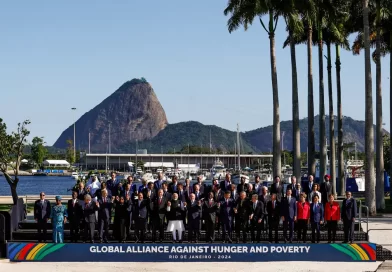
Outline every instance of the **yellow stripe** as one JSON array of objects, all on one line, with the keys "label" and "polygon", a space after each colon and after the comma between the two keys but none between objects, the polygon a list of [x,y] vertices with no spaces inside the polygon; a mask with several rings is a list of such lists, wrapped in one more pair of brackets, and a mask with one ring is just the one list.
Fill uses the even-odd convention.
[{"label": "yellow stripe", "polygon": [[36,256],[40,249],[46,245],[45,243],[42,243],[37,245],[33,248],[34,249],[30,251],[26,258],[26,260],[33,260],[35,256]]},{"label": "yellow stripe", "polygon": [[352,244],[351,246],[361,255],[362,260],[369,260],[369,258],[365,251],[364,250],[356,244]]}]

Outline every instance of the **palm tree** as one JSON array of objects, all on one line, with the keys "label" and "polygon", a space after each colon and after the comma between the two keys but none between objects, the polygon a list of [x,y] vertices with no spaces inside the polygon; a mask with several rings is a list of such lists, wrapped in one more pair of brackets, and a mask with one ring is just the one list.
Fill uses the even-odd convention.
[{"label": "palm tree", "polygon": [[[281,156],[280,133],[279,99],[278,94],[278,87],[276,63],[275,36],[275,33],[278,21],[277,13],[275,8],[277,1],[269,0],[262,1],[246,0],[229,0],[228,4],[224,12],[225,16],[230,15],[227,25],[230,33],[242,26],[247,30],[249,25],[251,25],[257,16],[263,28],[268,34],[270,42],[270,55],[271,73],[273,97],[273,176],[281,176]],[[268,15],[268,20],[269,20],[267,28],[262,19],[262,15]]]},{"label": "palm tree", "polygon": [[367,168],[365,172],[366,188],[365,192],[366,202],[369,208],[370,215],[376,214],[375,198],[374,165],[374,144],[373,123],[372,80],[370,55],[369,16],[369,0],[362,0],[363,8],[363,21],[364,37],[365,59],[365,143],[366,165]]}]

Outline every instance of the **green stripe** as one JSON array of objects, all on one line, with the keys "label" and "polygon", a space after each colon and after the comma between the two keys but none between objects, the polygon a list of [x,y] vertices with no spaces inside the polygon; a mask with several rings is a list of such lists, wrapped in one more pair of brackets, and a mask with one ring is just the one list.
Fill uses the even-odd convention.
[{"label": "green stripe", "polygon": [[64,244],[55,244],[55,245],[50,248],[49,248],[44,252],[37,257],[37,260],[42,260],[44,257],[53,252],[56,251],[64,246]]},{"label": "green stripe", "polygon": [[34,260],[40,260],[40,257],[44,252],[45,251],[53,246],[53,244],[46,244],[45,246],[40,249],[38,253],[35,257]]},{"label": "green stripe", "polygon": [[355,254],[354,254],[350,251],[343,247],[337,244],[331,244],[331,246],[335,248],[335,249],[348,255],[354,260],[358,260]]},{"label": "green stripe", "polygon": [[352,247],[350,246],[352,245],[346,244],[341,245],[346,248],[351,251],[351,252],[357,256],[358,260],[362,260],[362,259],[361,255],[357,252],[357,250]]}]

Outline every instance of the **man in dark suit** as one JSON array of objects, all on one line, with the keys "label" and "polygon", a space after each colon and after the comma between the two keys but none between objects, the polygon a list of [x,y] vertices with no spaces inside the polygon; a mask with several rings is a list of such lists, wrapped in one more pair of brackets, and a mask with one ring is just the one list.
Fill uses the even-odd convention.
[{"label": "man in dark suit", "polygon": [[[98,216],[99,220],[100,232],[99,230],[100,243],[104,242],[107,243],[108,241],[109,231],[109,227],[111,219],[112,200],[109,196],[108,198],[108,194],[107,190],[103,190],[102,193],[102,198],[98,200],[99,206],[99,211]],[[130,199],[129,194],[127,200],[129,200]]]},{"label": "man in dark suit", "polygon": [[[287,239],[291,244],[293,239],[294,225],[295,220],[296,222],[297,211],[297,207],[296,200],[292,195],[292,191],[289,187],[286,191],[286,197],[282,200],[281,207],[281,216],[283,223],[283,231],[284,241],[287,242]],[[289,228],[289,239],[288,240],[287,238],[287,228]]]},{"label": "man in dark suit", "polygon": [[129,187],[132,192],[135,193],[137,192],[137,185],[135,184],[133,184],[133,178],[132,176],[128,176],[127,179],[126,185],[127,184],[129,184]]},{"label": "man in dark suit", "polygon": [[95,212],[99,209],[99,203],[92,201],[91,196],[87,194],[84,198],[85,203],[84,206],[83,210],[84,226],[85,224],[84,231],[84,241],[85,243],[89,237],[90,243],[94,243],[95,226],[96,222],[96,216]]},{"label": "man in dark suit", "polygon": [[[203,217],[205,221],[206,235],[205,233],[206,242],[210,242],[211,243],[215,241],[215,231],[217,216],[216,216],[218,209],[218,202],[214,200],[214,194],[213,192],[209,192],[208,199],[204,201],[202,208],[203,216]],[[217,188],[219,189],[219,184]]]},{"label": "man in dark suit", "polygon": [[225,179],[226,180],[222,180],[220,183],[221,190],[223,190],[225,192],[231,190],[231,178],[230,174],[226,174]]},{"label": "man in dark suit", "polygon": [[[197,183],[194,187],[194,192],[193,192],[195,195],[195,200],[198,201],[203,199],[204,197],[204,195],[200,189],[200,185],[198,184]],[[203,187],[204,189],[204,186]]]},{"label": "man in dark suit", "polygon": [[79,238],[80,218],[81,220],[82,205],[81,201],[77,198],[78,196],[78,192],[73,190],[72,195],[72,199],[68,200],[67,207],[68,218],[70,229],[71,242],[77,243],[77,241]]},{"label": "man in dark suit", "polygon": [[289,188],[290,189],[293,191],[295,188],[296,182],[297,184],[296,179],[296,178],[293,174],[291,177],[291,183],[287,185],[286,190],[286,192]]},{"label": "man in dark suit", "polygon": [[84,183],[83,182],[79,182],[78,184],[78,188],[77,188],[72,191],[76,191],[78,194],[77,198],[81,201],[84,201],[84,197],[87,193],[87,192],[84,187]]},{"label": "man in dark suit", "polygon": [[280,208],[281,206],[279,201],[277,201],[277,197],[276,194],[271,194],[271,199],[267,204],[268,221],[269,225],[269,241],[271,244],[273,240],[272,237],[272,232],[274,232],[274,237],[275,243],[278,243],[278,230],[280,218]]},{"label": "man in dark suit", "polygon": [[309,175],[308,178],[308,182],[304,184],[303,191],[304,192],[305,192],[308,197],[311,193],[313,189],[314,179],[313,175]]},{"label": "man in dark suit", "polygon": [[232,243],[231,237],[232,235],[232,227],[234,216],[234,209],[236,205],[234,200],[230,198],[231,193],[230,191],[226,191],[224,195],[224,199],[220,205],[220,217],[223,228],[222,237],[222,242],[225,243],[226,241],[226,235],[228,236],[227,239],[229,243]]},{"label": "man in dark suit", "polygon": [[253,188],[253,184],[249,183],[248,185],[247,183],[246,197],[250,202],[254,194],[258,194],[257,193]]},{"label": "man in dark suit", "polygon": [[195,184],[193,186],[195,190],[195,186],[197,185],[199,186],[199,190],[201,194],[205,194],[206,193],[205,190],[205,186],[202,182],[202,180],[201,176],[198,176]]},{"label": "man in dark suit", "polygon": [[190,197],[189,201],[184,203],[185,206],[187,211],[188,217],[188,242],[192,243],[194,240],[197,244],[198,243],[201,224],[202,210],[201,206],[201,202],[200,200],[196,200],[196,198],[195,194],[191,194]]},{"label": "man in dark suit", "polygon": [[160,189],[162,189],[162,185],[164,182],[163,177],[163,173],[161,172],[158,173],[158,178],[154,183],[154,188],[156,192]]},{"label": "man in dark suit", "polygon": [[240,183],[237,186],[237,192],[240,193],[243,191],[247,191],[247,184],[245,184],[246,179],[244,179],[246,178],[242,176],[240,179]]},{"label": "man in dark suit", "polygon": [[312,233],[312,243],[315,243],[316,239],[315,234],[317,231],[317,243],[319,243],[320,239],[320,224],[323,224],[324,218],[324,212],[323,205],[319,203],[319,199],[318,195],[314,195],[310,207],[310,218]]},{"label": "man in dark suit", "polygon": [[[258,198],[258,194],[254,194],[251,199],[249,215],[250,225],[251,235],[251,239],[253,243],[257,242],[258,243],[260,242],[261,234],[261,230],[263,221],[264,209],[263,202],[259,201]],[[256,235],[256,239],[255,236],[255,229],[257,234]]]},{"label": "man in dark suit", "polygon": [[107,181],[107,190],[111,192],[107,195],[114,196],[118,196],[119,194],[119,189],[120,191],[122,187],[120,182],[116,180],[116,174],[117,173],[113,172],[111,174],[111,179]]},{"label": "man in dark suit", "polygon": [[143,199],[143,193],[139,193],[138,196],[138,200],[135,201],[133,212],[133,218],[135,222],[135,229],[136,243],[140,242],[144,244],[144,239],[146,226],[147,216],[148,210],[147,209],[150,204],[150,198],[149,200],[150,195],[150,191],[147,195],[147,199]]},{"label": "man in dark suit", "polygon": [[178,190],[178,178],[177,176],[173,176],[172,181],[169,185],[169,189],[168,187],[169,193],[171,193],[172,194],[176,192],[177,194]]},{"label": "man in dark suit", "polygon": [[261,189],[261,195],[259,195],[259,201],[261,201],[263,203],[264,211],[262,223],[262,227],[261,225],[263,231],[268,229],[269,224],[268,223],[268,218],[267,203],[271,200],[271,196],[268,193],[268,188],[265,186],[264,185]]},{"label": "man in dark suit", "polygon": [[156,232],[159,231],[159,241],[161,244],[164,238],[164,228],[165,222],[166,208],[167,201],[170,199],[166,199],[163,195],[163,190],[161,189],[159,190],[158,191],[158,195],[156,199],[152,201],[150,201],[150,206],[151,214],[150,219],[152,222],[152,242],[156,242]]},{"label": "man in dark suit", "polygon": [[352,196],[351,192],[347,190],[346,195],[346,199],[344,199],[342,204],[341,211],[341,216],[344,226],[344,241],[342,242],[346,243],[350,241],[350,243],[352,243],[354,239],[354,232],[355,218],[357,215],[357,205],[356,201]]},{"label": "man in dark suit", "polygon": [[261,189],[263,185],[261,182],[260,176],[258,175],[256,175],[255,178],[254,189],[259,196],[261,193]]},{"label": "man in dark suit", "polygon": [[239,197],[239,195],[236,189],[236,185],[235,184],[231,184],[230,189],[231,194],[230,197],[232,199],[236,202]]},{"label": "man in dark suit", "polygon": [[321,185],[320,191],[321,195],[321,200],[324,206],[328,201],[328,196],[331,194],[333,194],[333,185],[330,181],[330,175],[325,175],[324,177],[324,181]]},{"label": "man in dark suit", "polygon": [[242,231],[242,238],[243,243],[246,243],[247,233],[246,233],[248,221],[249,219],[249,203],[246,198],[246,192],[242,191],[240,194],[239,198],[236,203],[236,207],[234,210],[235,216],[235,220],[236,238],[238,244],[239,242],[240,238],[240,234]]},{"label": "man in dark suit", "polygon": [[121,191],[121,195],[119,196],[123,196],[125,200],[126,199],[129,197],[129,199],[130,199],[134,200],[136,192],[137,191],[133,191],[130,184],[126,183],[124,187],[123,185],[123,190]]},{"label": "man in dark suit", "polygon": [[51,205],[49,201],[45,199],[45,193],[41,191],[40,195],[40,199],[36,201],[35,200],[34,209],[34,218],[37,223],[38,237],[38,241],[41,242],[43,241],[46,242],[47,226],[47,222],[50,217],[51,209]]},{"label": "man in dark suit", "polygon": [[284,195],[284,190],[283,186],[280,181],[280,177],[278,176],[276,176],[274,180],[274,182],[271,186],[271,191],[270,189],[271,194],[276,194],[276,198],[279,203]]},{"label": "man in dark suit", "polygon": [[148,198],[155,199],[156,195],[156,192],[158,191],[155,191],[154,184],[153,182],[149,182],[147,186],[147,188],[145,188],[141,191],[139,191],[143,193],[143,199],[147,199],[148,192],[149,194],[150,192],[150,197]]},{"label": "man in dark suit", "polygon": [[301,186],[301,184],[300,183],[296,183],[295,187],[292,190],[292,197],[293,197],[298,201],[299,201],[301,193],[303,192]]},{"label": "man in dark suit", "polygon": [[172,198],[172,194],[171,194],[168,189],[168,185],[165,181],[162,185],[163,195],[166,199],[170,199]]}]

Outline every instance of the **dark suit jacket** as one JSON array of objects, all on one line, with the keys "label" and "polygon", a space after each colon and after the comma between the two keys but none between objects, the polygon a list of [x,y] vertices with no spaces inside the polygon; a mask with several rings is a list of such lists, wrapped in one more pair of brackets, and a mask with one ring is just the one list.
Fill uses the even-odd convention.
[{"label": "dark suit jacket", "polygon": [[205,200],[202,206],[202,208],[203,216],[204,220],[215,223],[216,219],[216,215],[218,210],[217,203],[214,199],[210,205],[210,200]]},{"label": "dark suit jacket", "polygon": [[[143,199],[147,199],[149,197],[147,197],[149,189],[148,188],[144,188],[146,189],[143,189],[142,194],[143,192]],[[153,198],[154,200],[157,195],[157,191],[156,191],[153,189],[152,188],[150,197],[151,201]],[[132,201],[134,200],[133,198]]]},{"label": "dark suit jacket", "polygon": [[167,199],[171,199],[172,198],[172,194],[168,191],[164,192],[163,191],[163,196]]},{"label": "dark suit jacket", "polygon": [[152,217],[159,217],[160,219],[164,219],[165,216],[167,211],[166,209],[167,207],[167,199],[164,197],[163,196],[160,204],[158,196],[157,198],[150,202],[150,208],[152,213]]},{"label": "dark suit jacket", "polygon": [[168,187],[168,191],[172,194],[175,192],[178,192],[178,190],[177,186],[178,182],[176,184],[172,183],[170,183]]},{"label": "dark suit jacket", "polygon": [[106,182],[107,186],[107,190],[111,192],[108,193],[108,195],[113,196],[118,196],[119,194],[119,189],[118,187],[119,181],[110,179]]},{"label": "dark suit jacket", "polygon": [[204,194],[205,192],[205,184],[201,183],[203,184],[194,183],[196,184],[193,184],[193,191],[195,191],[195,185],[199,184],[197,185],[199,185],[199,190],[201,194]]},{"label": "dark suit jacket", "polygon": [[230,198],[228,201],[228,203],[227,204],[225,199],[221,202],[220,209],[220,217],[223,222],[232,222],[233,220],[234,214],[234,210],[233,210],[236,206],[236,204],[234,200]]},{"label": "dark suit jacket", "polygon": [[260,200],[263,204],[264,208],[264,214],[266,215],[268,214],[267,207],[267,203],[270,201],[271,197],[271,196],[267,194],[268,195],[263,196],[265,195],[260,195],[259,198],[259,202]]},{"label": "dark suit jacket", "polygon": [[220,202],[224,200],[224,191],[222,190],[218,190],[220,191],[214,192],[214,198],[215,202]]},{"label": "dark suit jacket", "polygon": [[285,219],[286,220],[290,219],[293,220],[295,215],[296,217],[297,215],[297,207],[296,200],[292,195],[291,198],[290,202],[289,202],[287,197],[284,198],[281,203],[281,217],[282,215]]},{"label": "dark suit jacket", "polygon": [[276,183],[274,183],[271,185],[271,189],[270,191],[271,195],[274,194],[276,194],[277,198],[277,201],[279,201],[279,203],[284,195],[283,185],[280,183],[276,188]]},{"label": "dark suit jacket", "polygon": [[265,210],[263,202],[259,201],[257,201],[256,204],[256,208],[252,207],[254,206],[253,202],[250,202],[249,205],[249,215],[253,214],[252,222],[256,222],[260,219],[263,219],[264,211]]},{"label": "dark suit jacket", "polygon": [[305,183],[302,189],[304,193],[305,192],[307,196],[312,192],[312,186],[317,183],[313,182],[311,186],[310,186],[309,182]]},{"label": "dark suit jacket", "polygon": [[302,188],[298,190],[299,189],[294,188],[293,190],[292,188],[292,197],[294,197],[298,202],[299,200],[299,198],[300,194],[304,192],[302,189]]},{"label": "dark suit jacket", "polygon": [[84,189],[80,191],[79,189],[75,189],[72,191],[76,191],[78,194],[77,198],[82,201],[84,201],[84,197],[87,193],[88,192]]},{"label": "dark suit jacket", "polygon": [[80,221],[82,210],[82,204],[80,200],[78,199],[77,199],[74,207],[73,203],[73,199],[69,199],[71,200],[68,200],[67,206],[68,220],[73,223],[76,223]]},{"label": "dark suit jacket", "polygon": [[171,204],[170,211],[168,212],[167,213],[168,220],[183,220],[184,218],[184,213],[185,209],[183,205],[180,204],[183,203],[179,200],[175,201],[176,200],[170,200]]},{"label": "dark suit jacket", "polygon": [[315,211],[314,210],[314,203],[311,203],[310,206],[310,220],[311,224],[312,222],[316,223],[320,223],[320,221],[324,221],[324,209],[322,204],[320,203],[318,203],[318,204]]},{"label": "dark suit jacket", "polygon": [[243,183],[245,184],[241,184],[241,183],[237,185],[237,192],[239,193],[243,191],[247,191],[247,184]]},{"label": "dark suit jacket", "polygon": [[[247,199],[241,200],[239,197],[238,200],[236,202],[237,213],[235,214],[236,220],[239,220],[243,222],[247,222],[249,218],[250,211],[249,202]],[[242,201],[242,206],[241,204]]]},{"label": "dark suit jacket", "polygon": [[146,219],[147,217],[147,208],[148,208],[150,204],[150,200],[148,199],[143,199],[140,204],[140,207],[139,204],[139,200],[135,200],[133,206],[133,213],[132,215],[133,219],[142,218],[142,219]]},{"label": "dark suit jacket", "polygon": [[269,222],[273,222],[278,223],[280,220],[280,212],[281,206],[280,202],[276,200],[275,204],[275,208],[273,210],[272,200],[270,200],[267,204],[267,208],[268,218]]},{"label": "dark suit jacket", "polygon": [[349,201],[346,199],[344,199],[342,204],[341,211],[341,216],[342,220],[351,221],[357,216],[357,204],[355,199],[353,198],[352,197]]},{"label": "dark suit jacket", "polygon": [[98,214],[100,219],[105,220],[109,220],[110,222],[111,217],[112,201],[110,197],[106,197],[105,201],[107,201],[104,204],[103,199],[99,199],[98,201],[100,206],[99,208],[99,212]]},{"label": "dark suit jacket", "polygon": [[[230,185],[226,187],[226,180],[223,180],[220,182],[220,186],[221,190],[225,191],[223,192],[230,190]],[[230,183],[231,185],[231,182]]]},{"label": "dark suit jacket", "polygon": [[320,186],[321,199],[324,204],[328,202],[328,196],[333,193],[333,184],[330,182],[323,182]]},{"label": "dark suit jacket", "polygon": [[49,201],[45,199],[43,203],[41,203],[41,200],[39,200],[35,201],[34,210],[34,219],[41,220],[46,220],[50,218],[51,210],[51,205]]},{"label": "dark suit jacket", "polygon": [[84,206],[83,213],[83,217],[85,221],[86,222],[91,223],[95,223],[96,221],[95,211],[99,210],[95,202],[93,201],[92,200],[89,204],[85,204]]},{"label": "dark suit jacket", "polygon": [[195,196],[196,198],[195,197],[196,201],[197,201],[205,197],[203,193],[202,194],[201,189],[198,194],[194,191]]},{"label": "dark suit jacket", "polygon": [[181,194],[179,190],[177,193],[178,195],[178,199],[182,201],[183,202],[185,202],[187,200],[187,196],[186,191],[182,190]]},{"label": "dark suit jacket", "polygon": [[194,222],[199,222],[202,216],[202,211],[201,204],[199,207],[197,199],[196,199],[192,205],[191,201],[188,201],[187,204],[186,208],[188,216],[188,223],[192,224]]},{"label": "dark suit jacket", "polygon": [[231,191],[231,193],[230,198],[234,200],[234,201],[238,201],[237,200],[239,197],[239,193],[235,190],[236,191]]},{"label": "dark suit jacket", "polygon": [[164,181],[162,180],[156,180],[154,183],[154,189],[157,191],[162,188],[162,185]]}]

